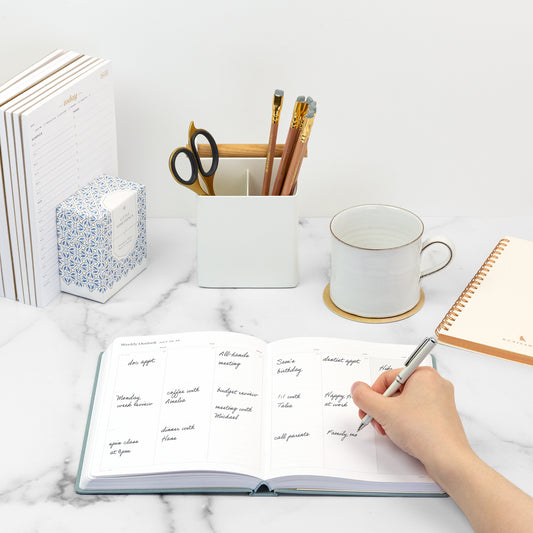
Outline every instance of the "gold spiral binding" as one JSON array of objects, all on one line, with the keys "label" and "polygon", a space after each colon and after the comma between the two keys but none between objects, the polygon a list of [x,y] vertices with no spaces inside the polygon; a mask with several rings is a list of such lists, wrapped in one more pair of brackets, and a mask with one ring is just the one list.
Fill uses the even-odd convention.
[{"label": "gold spiral binding", "polygon": [[463,291],[439,325],[436,330],[438,336],[442,330],[447,332],[464,308],[468,301],[473,295],[481,283],[495,263],[497,259],[502,253],[509,242],[509,239],[505,238],[500,240],[478,271]]}]

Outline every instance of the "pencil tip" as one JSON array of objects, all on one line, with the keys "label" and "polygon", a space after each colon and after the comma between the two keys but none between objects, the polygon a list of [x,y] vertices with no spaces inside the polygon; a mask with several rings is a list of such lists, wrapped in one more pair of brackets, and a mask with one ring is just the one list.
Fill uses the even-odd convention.
[{"label": "pencil tip", "polygon": [[365,426],[365,424],[361,423],[357,430],[357,432],[361,431]]}]

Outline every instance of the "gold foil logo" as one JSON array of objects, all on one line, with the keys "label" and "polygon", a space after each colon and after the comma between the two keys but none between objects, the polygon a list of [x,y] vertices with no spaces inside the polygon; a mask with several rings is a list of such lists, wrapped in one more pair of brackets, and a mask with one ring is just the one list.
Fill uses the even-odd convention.
[{"label": "gold foil logo", "polygon": [[503,337],[502,340],[503,341],[507,343],[511,343],[517,345],[528,348],[533,348],[533,344],[529,343],[522,334],[517,338],[513,338],[515,339]]},{"label": "gold foil logo", "polygon": [[66,106],[71,103],[76,101],[78,96],[77,93],[72,95],[69,98],[64,101],[64,106]]}]

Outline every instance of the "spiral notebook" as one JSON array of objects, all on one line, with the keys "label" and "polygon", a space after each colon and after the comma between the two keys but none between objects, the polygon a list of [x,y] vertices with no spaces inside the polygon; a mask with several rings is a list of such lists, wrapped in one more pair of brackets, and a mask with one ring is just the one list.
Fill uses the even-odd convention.
[{"label": "spiral notebook", "polygon": [[533,365],[533,279],[531,272],[533,261],[533,242],[512,237],[506,237],[501,239],[436,329],[437,337],[441,343],[520,362]]}]

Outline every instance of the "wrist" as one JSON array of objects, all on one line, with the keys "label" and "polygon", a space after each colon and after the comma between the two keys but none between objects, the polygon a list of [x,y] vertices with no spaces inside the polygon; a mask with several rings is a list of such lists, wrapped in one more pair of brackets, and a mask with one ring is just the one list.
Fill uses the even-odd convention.
[{"label": "wrist", "polygon": [[452,492],[454,487],[458,486],[464,480],[468,473],[480,460],[469,445],[462,444],[454,447],[448,447],[433,456],[431,460],[423,463],[429,475],[448,493]]}]

